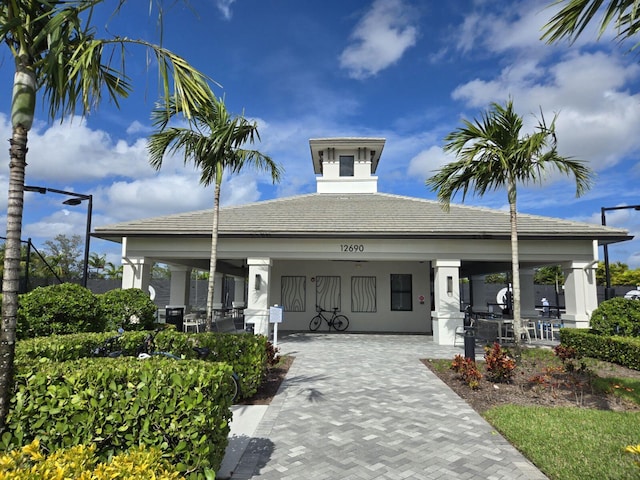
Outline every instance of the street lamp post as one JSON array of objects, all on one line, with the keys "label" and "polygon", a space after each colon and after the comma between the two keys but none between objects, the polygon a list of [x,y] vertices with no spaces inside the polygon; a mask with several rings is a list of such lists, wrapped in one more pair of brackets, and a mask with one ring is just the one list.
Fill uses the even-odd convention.
[{"label": "street lamp post", "polygon": [[49,192],[61,194],[73,197],[64,201],[63,204],[74,206],[78,205],[85,200],[88,200],[85,240],[84,255],[83,267],[82,286],[87,288],[90,244],[90,237],[92,214],[92,195],[80,194],[80,193],[65,191],[47,187],[31,186],[25,186],[23,190],[27,191],[36,192],[42,194]]},{"label": "street lamp post", "polygon": [[[608,245],[606,242],[603,246],[604,259],[605,267],[605,278],[606,282],[605,291],[605,301],[615,297],[615,290],[611,286],[611,280],[609,262],[608,249]],[[640,210],[640,205],[632,205],[628,206],[606,207],[601,207],[601,222],[603,226],[606,226],[606,211],[629,209]]]}]

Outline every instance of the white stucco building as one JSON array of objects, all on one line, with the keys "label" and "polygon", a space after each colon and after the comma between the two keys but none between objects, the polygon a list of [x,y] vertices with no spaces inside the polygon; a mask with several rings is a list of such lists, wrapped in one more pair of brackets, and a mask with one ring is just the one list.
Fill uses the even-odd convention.
[{"label": "white stucco building", "polygon": [[[453,204],[447,213],[438,202],[378,192],[376,171],[386,141],[381,138],[327,138],[310,140],[312,162],[317,178],[317,193],[224,208],[220,212],[216,290],[217,301],[222,303],[220,286],[223,276],[236,278],[235,300],[246,304],[246,321],[255,323],[256,333],[267,333],[269,326],[262,312],[275,303],[284,306],[283,330],[306,330],[318,304],[327,309],[337,307],[350,318],[350,331],[431,333],[438,344],[453,344],[455,327],[462,324],[460,278],[469,278],[472,298],[463,300],[484,311],[484,275],[510,271],[509,212]],[[534,306],[533,279],[535,267],[560,264],[566,273],[564,326],[586,327],[597,304],[595,276],[599,245],[630,239],[625,230],[540,216],[518,214],[522,316],[537,316]],[[209,270],[212,209],[139,220],[95,228],[94,236],[122,243],[123,287],[148,289],[152,265],[156,262],[168,264],[171,269],[171,304],[187,305],[191,269]]]}]

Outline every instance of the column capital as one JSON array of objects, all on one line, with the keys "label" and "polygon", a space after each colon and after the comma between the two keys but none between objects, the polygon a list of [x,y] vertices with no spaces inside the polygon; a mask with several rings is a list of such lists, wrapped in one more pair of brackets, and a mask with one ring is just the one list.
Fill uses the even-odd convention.
[{"label": "column capital", "polygon": [[247,258],[247,265],[250,266],[272,266],[272,259],[268,257],[249,257],[251,258]]},{"label": "column capital", "polygon": [[435,268],[440,268],[445,267],[458,268],[462,265],[460,260],[441,259],[437,259],[432,261],[432,266]]}]

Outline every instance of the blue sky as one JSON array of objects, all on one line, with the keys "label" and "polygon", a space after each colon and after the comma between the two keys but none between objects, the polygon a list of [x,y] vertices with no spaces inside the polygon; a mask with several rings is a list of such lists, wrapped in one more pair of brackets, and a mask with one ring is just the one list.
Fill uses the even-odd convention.
[{"label": "blue sky", "polygon": [[[555,11],[539,1],[456,1],[388,0],[303,2],[296,0],[192,0],[191,10],[178,1],[165,12],[164,46],[179,54],[220,84],[213,91],[224,97],[229,111],[257,120],[262,141],[257,147],[282,165],[286,173],[278,186],[250,171],[224,180],[222,196],[224,206],[312,192],[316,189],[308,142],[310,138],[337,136],[385,137],[387,143],[378,169],[379,191],[434,200],[435,196],[423,182],[450,158],[441,151],[442,138],[461,124],[461,118],[474,119],[493,102],[504,103],[510,95],[518,112],[526,119],[525,131],[532,131],[541,109],[549,120],[558,112],[557,127],[560,154],[585,160],[597,174],[594,189],[577,199],[573,182],[552,173],[541,186],[519,188],[518,211],[600,224],[600,207],[640,204],[638,157],[640,142],[640,58],[606,34],[598,43],[593,28],[576,43],[549,46],[540,41],[541,29]],[[122,101],[120,111],[106,101],[87,118],[50,123],[41,108],[37,109],[38,120],[30,134],[26,183],[93,195],[93,226],[213,207],[213,188],[199,186],[197,172],[179,159],[168,159],[159,173],[149,166],[144,145],[151,130],[150,113],[157,96],[156,74],[142,50],[132,49],[127,52],[127,71],[135,88],[130,98]],[[37,248],[57,234],[85,234],[86,208],[62,206],[63,196],[31,194],[25,196],[23,239],[31,238]],[[148,1],[130,1],[115,19],[100,11],[96,25],[123,36],[159,41],[156,19],[148,16]],[[6,92],[0,105],[0,138],[11,138],[8,118],[13,62],[5,48],[0,51],[0,77]],[[609,250],[610,258],[640,268],[640,240],[613,245]],[[640,234],[640,211],[624,210],[607,213],[607,224],[628,229],[632,235]],[[480,197],[468,197],[464,204],[506,209],[505,191]],[[91,252],[106,253],[111,261],[119,263],[120,245],[93,239]],[[8,163],[0,163],[0,212],[6,212]],[[6,215],[0,215],[1,230],[6,230]]]}]

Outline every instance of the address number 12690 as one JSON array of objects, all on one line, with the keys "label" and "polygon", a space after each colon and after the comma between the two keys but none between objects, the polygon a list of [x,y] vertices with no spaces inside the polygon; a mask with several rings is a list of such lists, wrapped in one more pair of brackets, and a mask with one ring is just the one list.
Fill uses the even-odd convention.
[{"label": "address number 12690", "polygon": [[365,249],[363,244],[341,244],[340,246],[341,252],[364,252]]}]

